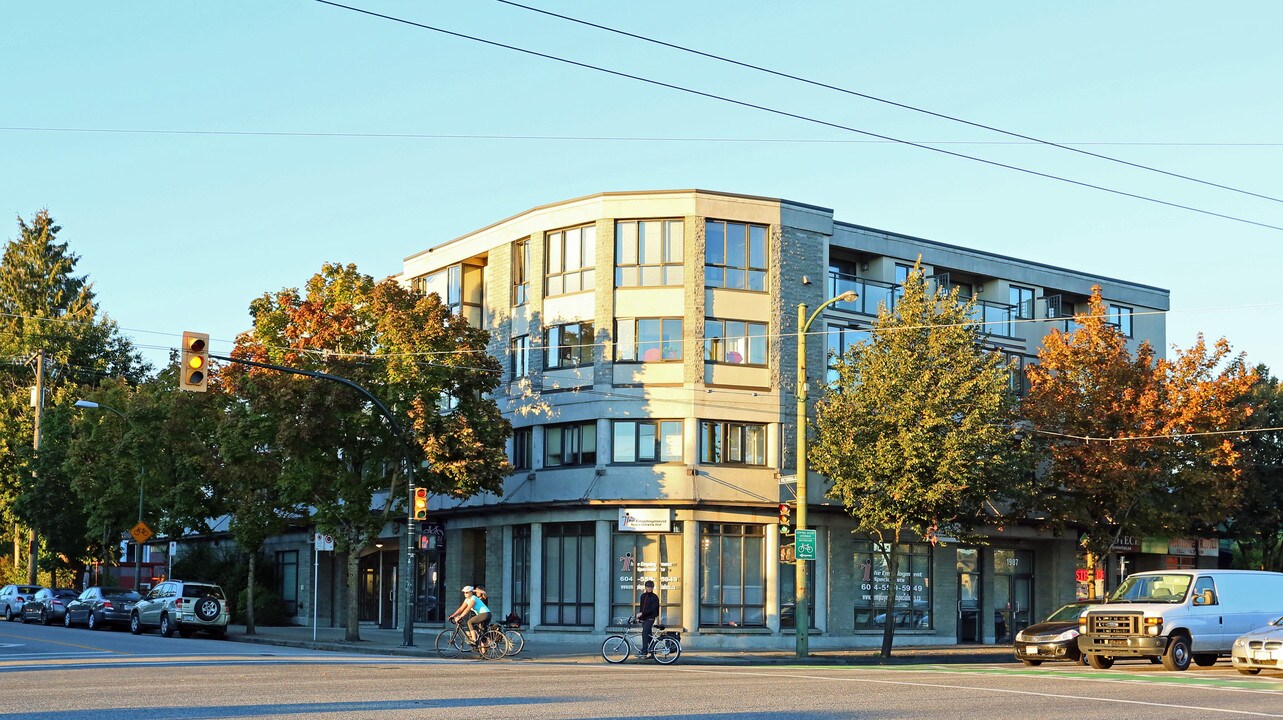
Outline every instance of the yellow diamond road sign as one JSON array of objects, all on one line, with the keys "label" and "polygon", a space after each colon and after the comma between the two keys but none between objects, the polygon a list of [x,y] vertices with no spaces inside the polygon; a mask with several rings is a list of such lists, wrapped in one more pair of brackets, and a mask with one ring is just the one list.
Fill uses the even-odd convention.
[{"label": "yellow diamond road sign", "polygon": [[139,521],[130,531],[131,536],[139,543],[147,542],[145,541],[154,535],[154,533],[146,523]]}]

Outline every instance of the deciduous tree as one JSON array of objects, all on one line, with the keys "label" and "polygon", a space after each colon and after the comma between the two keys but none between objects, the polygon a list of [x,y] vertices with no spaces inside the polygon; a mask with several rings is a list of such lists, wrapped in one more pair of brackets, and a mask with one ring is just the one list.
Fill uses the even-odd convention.
[{"label": "deciduous tree", "polygon": [[1242,454],[1243,486],[1241,500],[1226,524],[1226,533],[1238,543],[1243,567],[1283,572],[1283,429],[1283,388],[1283,384],[1263,364],[1255,368],[1256,380],[1248,394],[1241,401],[1253,410],[1244,429],[1250,431],[1242,436],[1238,446]]}]

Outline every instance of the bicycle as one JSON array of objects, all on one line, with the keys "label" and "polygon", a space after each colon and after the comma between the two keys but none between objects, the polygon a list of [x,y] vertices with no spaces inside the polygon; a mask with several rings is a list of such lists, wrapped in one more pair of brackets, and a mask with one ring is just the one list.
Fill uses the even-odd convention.
[{"label": "bicycle", "polygon": [[641,630],[637,621],[633,618],[629,618],[619,623],[628,625],[629,629],[621,634],[612,634],[603,641],[601,654],[608,663],[617,664],[626,661],[631,654],[642,656],[648,653],[658,664],[665,665],[673,663],[680,657],[681,652],[680,635],[675,631],[666,631],[665,627],[657,625],[653,627],[654,633],[649,647],[644,650],[641,646]]},{"label": "bicycle", "polygon": [[505,654],[510,657],[519,654],[524,647],[525,638],[520,631],[520,624],[504,623],[499,625],[500,630],[505,636],[509,642],[510,646],[509,651]]},{"label": "bicycle", "polygon": [[510,652],[511,644],[500,628],[493,624],[489,624],[482,630],[477,641],[469,640],[461,622],[455,621],[452,628],[443,630],[436,636],[435,647],[441,657],[449,659],[457,658],[467,650],[475,651],[483,660],[495,660],[503,658]]}]

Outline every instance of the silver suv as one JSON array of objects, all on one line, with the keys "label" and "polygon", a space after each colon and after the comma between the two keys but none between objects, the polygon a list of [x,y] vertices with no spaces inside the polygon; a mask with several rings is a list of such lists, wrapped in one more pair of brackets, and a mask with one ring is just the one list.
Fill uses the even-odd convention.
[{"label": "silver suv", "polygon": [[172,580],[160,583],[139,601],[135,605],[130,617],[130,629],[133,634],[141,634],[145,628],[157,627],[163,637],[170,637],[176,632],[186,638],[198,631],[205,631],[217,638],[224,638],[230,617],[227,601],[221,587],[211,583]]}]

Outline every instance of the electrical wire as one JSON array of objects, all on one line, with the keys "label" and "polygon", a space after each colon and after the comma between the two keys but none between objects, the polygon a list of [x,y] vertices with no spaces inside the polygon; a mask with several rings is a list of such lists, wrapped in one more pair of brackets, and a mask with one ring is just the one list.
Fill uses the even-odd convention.
[{"label": "electrical wire", "polygon": [[1283,199],[1214,182],[1090,151],[977,122],[826,83],[665,41],[508,0],[496,0],[503,4],[598,29],[725,63],[876,102],[1016,138],[1033,143],[1081,154],[1114,163],[1266,200],[1283,203]]},{"label": "electrical wire", "polygon": [[1283,226],[1275,225],[1131,192],[957,152],[873,132],[793,112],[637,75],[450,30],[328,0],[313,0],[317,3],[459,38],[644,83],[805,122],[855,133],[933,152],[1085,188],[1245,224],[1283,232]]}]

